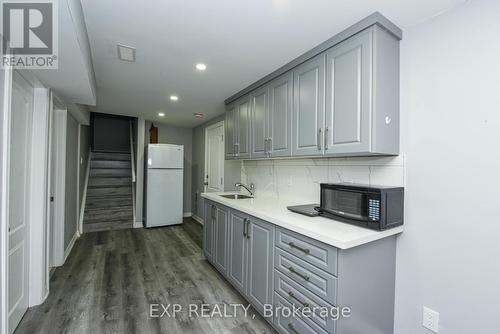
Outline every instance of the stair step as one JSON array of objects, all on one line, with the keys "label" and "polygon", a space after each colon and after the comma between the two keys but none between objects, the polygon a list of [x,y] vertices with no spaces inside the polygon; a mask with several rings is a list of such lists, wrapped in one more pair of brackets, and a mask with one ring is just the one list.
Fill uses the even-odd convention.
[{"label": "stair step", "polygon": [[130,154],[128,153],[122,153],[102,152],[93,152],[92,155],[92,160],[107,160],[126,161],[130,161]]},{"label": "stair step", "polygon": [[97,196],[95,197],[88,197],[86,200],[86,209],[91,209],[102,208],[122,206],[129,206],[133,205],[131,196],[115,196],[111,197],[103,196]]},{"label": "stair step", "polygon": [[95,197],[116,196],[131,196],[132,194],[132,187],[130,186],[120,186],[118,187],[110,187],[92,188],[88,188],[87,192],[87,196],[88,198]]},{"label": "stair step", "polygon": [[84,217],[84,223],[96,223],[106,221],[127,220],[131,220],[133,217],[133,211],[131,206],[126,207],[112,207],[106,208],[86,209]]},{"label": "stair step", "polygon": [[99,168],[91,168],[90,172],[90,176],[92,177],[96,176],[101,177],[112,177],[125,176],[130,177],[131,175],[131,170],[129,169],[119,169]]},{"label": "stair step", "polygon": [[110,169],[108,168],[117,169],[130,169],[131,165],[130,161],[126,161],[108,160],[92,160],[91,163],[91,168],[97,168]]},{"label": "stair step", "polygon": [[89,179],[89,182],[88,186],[91,187],[114,186],[120,186],[131,185],[132,181],[130,177],[93,177]]},{"label": "stair step", "polygon": [[112,230],[126,229],[133,228],[133,221],[131,220],[118,220],[116,221],[108,221],[96,223],[84,223],[83,226],[83,232],[85,233],[101,231]]}]

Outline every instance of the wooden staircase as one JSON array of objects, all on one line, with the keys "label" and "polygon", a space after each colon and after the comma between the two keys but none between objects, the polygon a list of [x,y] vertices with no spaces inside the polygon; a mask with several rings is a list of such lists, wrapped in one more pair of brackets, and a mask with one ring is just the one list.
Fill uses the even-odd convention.
[{"label": "wooden staircase", "polygon": [[83,225],[83,232],[91,232],[107,230],[133,228],[133,207],[131,169],[131,158],[129,153],[96,152],[92,154],[85,209]]}]

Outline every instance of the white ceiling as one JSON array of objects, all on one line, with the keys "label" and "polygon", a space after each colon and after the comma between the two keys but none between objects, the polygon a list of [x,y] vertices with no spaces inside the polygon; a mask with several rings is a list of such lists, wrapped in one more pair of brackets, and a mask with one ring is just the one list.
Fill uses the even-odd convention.
[{"label": "white ceiling", "polygon": [[[100,0],[82,0],[97,83],[97,106],[93,109],[100,112],[138,116],[179,126],[193,127],[224,112],[223,100],[375,11],[379,11],[403,29],[421,22],[467,0],[235,0],[150,0],[146,1]],[[137,47],[135,63],[122,62],[117,59],[117,43]],[[202,74],[194,69],[195,62],[205,62],[209,68]],[[205,119],[196,119],[193,115],[196,111],[205,113]],[[179,95],[179,101],[173,102],[168,99],[171,94]],[[162,119],[156,115],[161,111],[167,115]]]}]

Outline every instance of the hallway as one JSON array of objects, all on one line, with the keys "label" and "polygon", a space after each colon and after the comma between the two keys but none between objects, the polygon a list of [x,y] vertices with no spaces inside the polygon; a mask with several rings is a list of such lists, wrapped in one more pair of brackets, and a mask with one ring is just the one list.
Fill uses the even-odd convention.
[{"label": "hallway", "polygon": [[150,303],[170,304],[180,303],[186,311],[189,304],[211,303],[211,308],[215,303],[248,304],[208,263],[201,254],[202,227],[189,217],[183,225],[152,229],[132,229],[107,231],[84,234],[77,242],[64,266],[57,268],[52,278],[50,295],[42,305],[29,309],[15,333],[181,333],[274,333],[270,326],[258,315],[253,318],[254,311],[250,309],[246,318],[241,308],[235,318],[188,318],[186,312],[178,314],[176,318],[170,317],[153,318],[149,317]]}]

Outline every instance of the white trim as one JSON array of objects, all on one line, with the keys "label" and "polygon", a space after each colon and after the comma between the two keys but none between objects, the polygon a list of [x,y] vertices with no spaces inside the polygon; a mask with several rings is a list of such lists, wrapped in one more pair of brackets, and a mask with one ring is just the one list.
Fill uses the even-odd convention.
[{"label": "white trim", "polygon": [[141,221],[135,221],[134,219],[133,228],[143,228],[143,222]]},{"label": "white trim", "polygon": [[80,234],[76,231],[69,243],[67,247],[64,252],[63,260],[63,264],[65,263],[67,258],[71,252],[76,241],[80,236]]},{"label": "white trim", "polygon": [[89,148],[87,165],[86,168],[86,173],[83,192],[81,202],[80,210],[79,225],[77,230],[79,234],[83,234],[83,227],[84,215],[86,203],[87,191],[89,178],[92,153],[91,149]]},{"label": "white trim", "polygon": [[0,145],[2,144],[0,174],[1,179],[0,183],[1,187],[0,206],[0,292],[0,333],[8,333],[8,285],[8,250],[9,246],[8,239],[8,193],[10,145],[10,122],[11,106],[12,84],[12,75],[13,73],[11,69],[4,69],[4,84],[3,97],[2,114],[2,127]]},{"label": "white trim", "polygon": [[64,258],[64,239],[65,203],[66,151],[67,121],[67,110],[59,109],[54,110],[55,148],[55,174],[57,178],[54,184],[54,227],[52,242],[52,261],[51,266],[59,266],[63,264]]},{"label": "white trim", "polygon": [[203,226],[204,224],[204,222],[202,218],[194,214],[193,213],[192,218],[201,225]]},{"label": "white trim", "polygon": [[[207,160],[208,152],[208,131],[222,126],[222,131],[223,135],[222,146],[223,147],[222,154],[222,178],[221,191],[225,190],[225,176],[224,172],[225,164],[224,166],[225,158],[225,130],[224,132],[225,127],[224,120],[213,124],[205,128],[205,141],[204,160],[204,164],[203,183],[205,184],[207,181],[208,159]],[[208,192],[207,191],[208,186],[204,185],[203,190],[204,192]]]},{"label": "white trim", "polygon": [[184,212],[183,214],[183,218],[187,218],[192,216],[192,212]]},{"label": "white trim", "polygon": [[48,274],[48,260],[46,256],[47,242],[46,238],[47,232],[47,177],[49,161],[49,141],[50,97],[49,90],[45,88],[33,88],[33,106],[30,161],[31,161],[30,174],[30,193],[29,244],[29,306],[39,305],[44,301],[49,289]]}]

